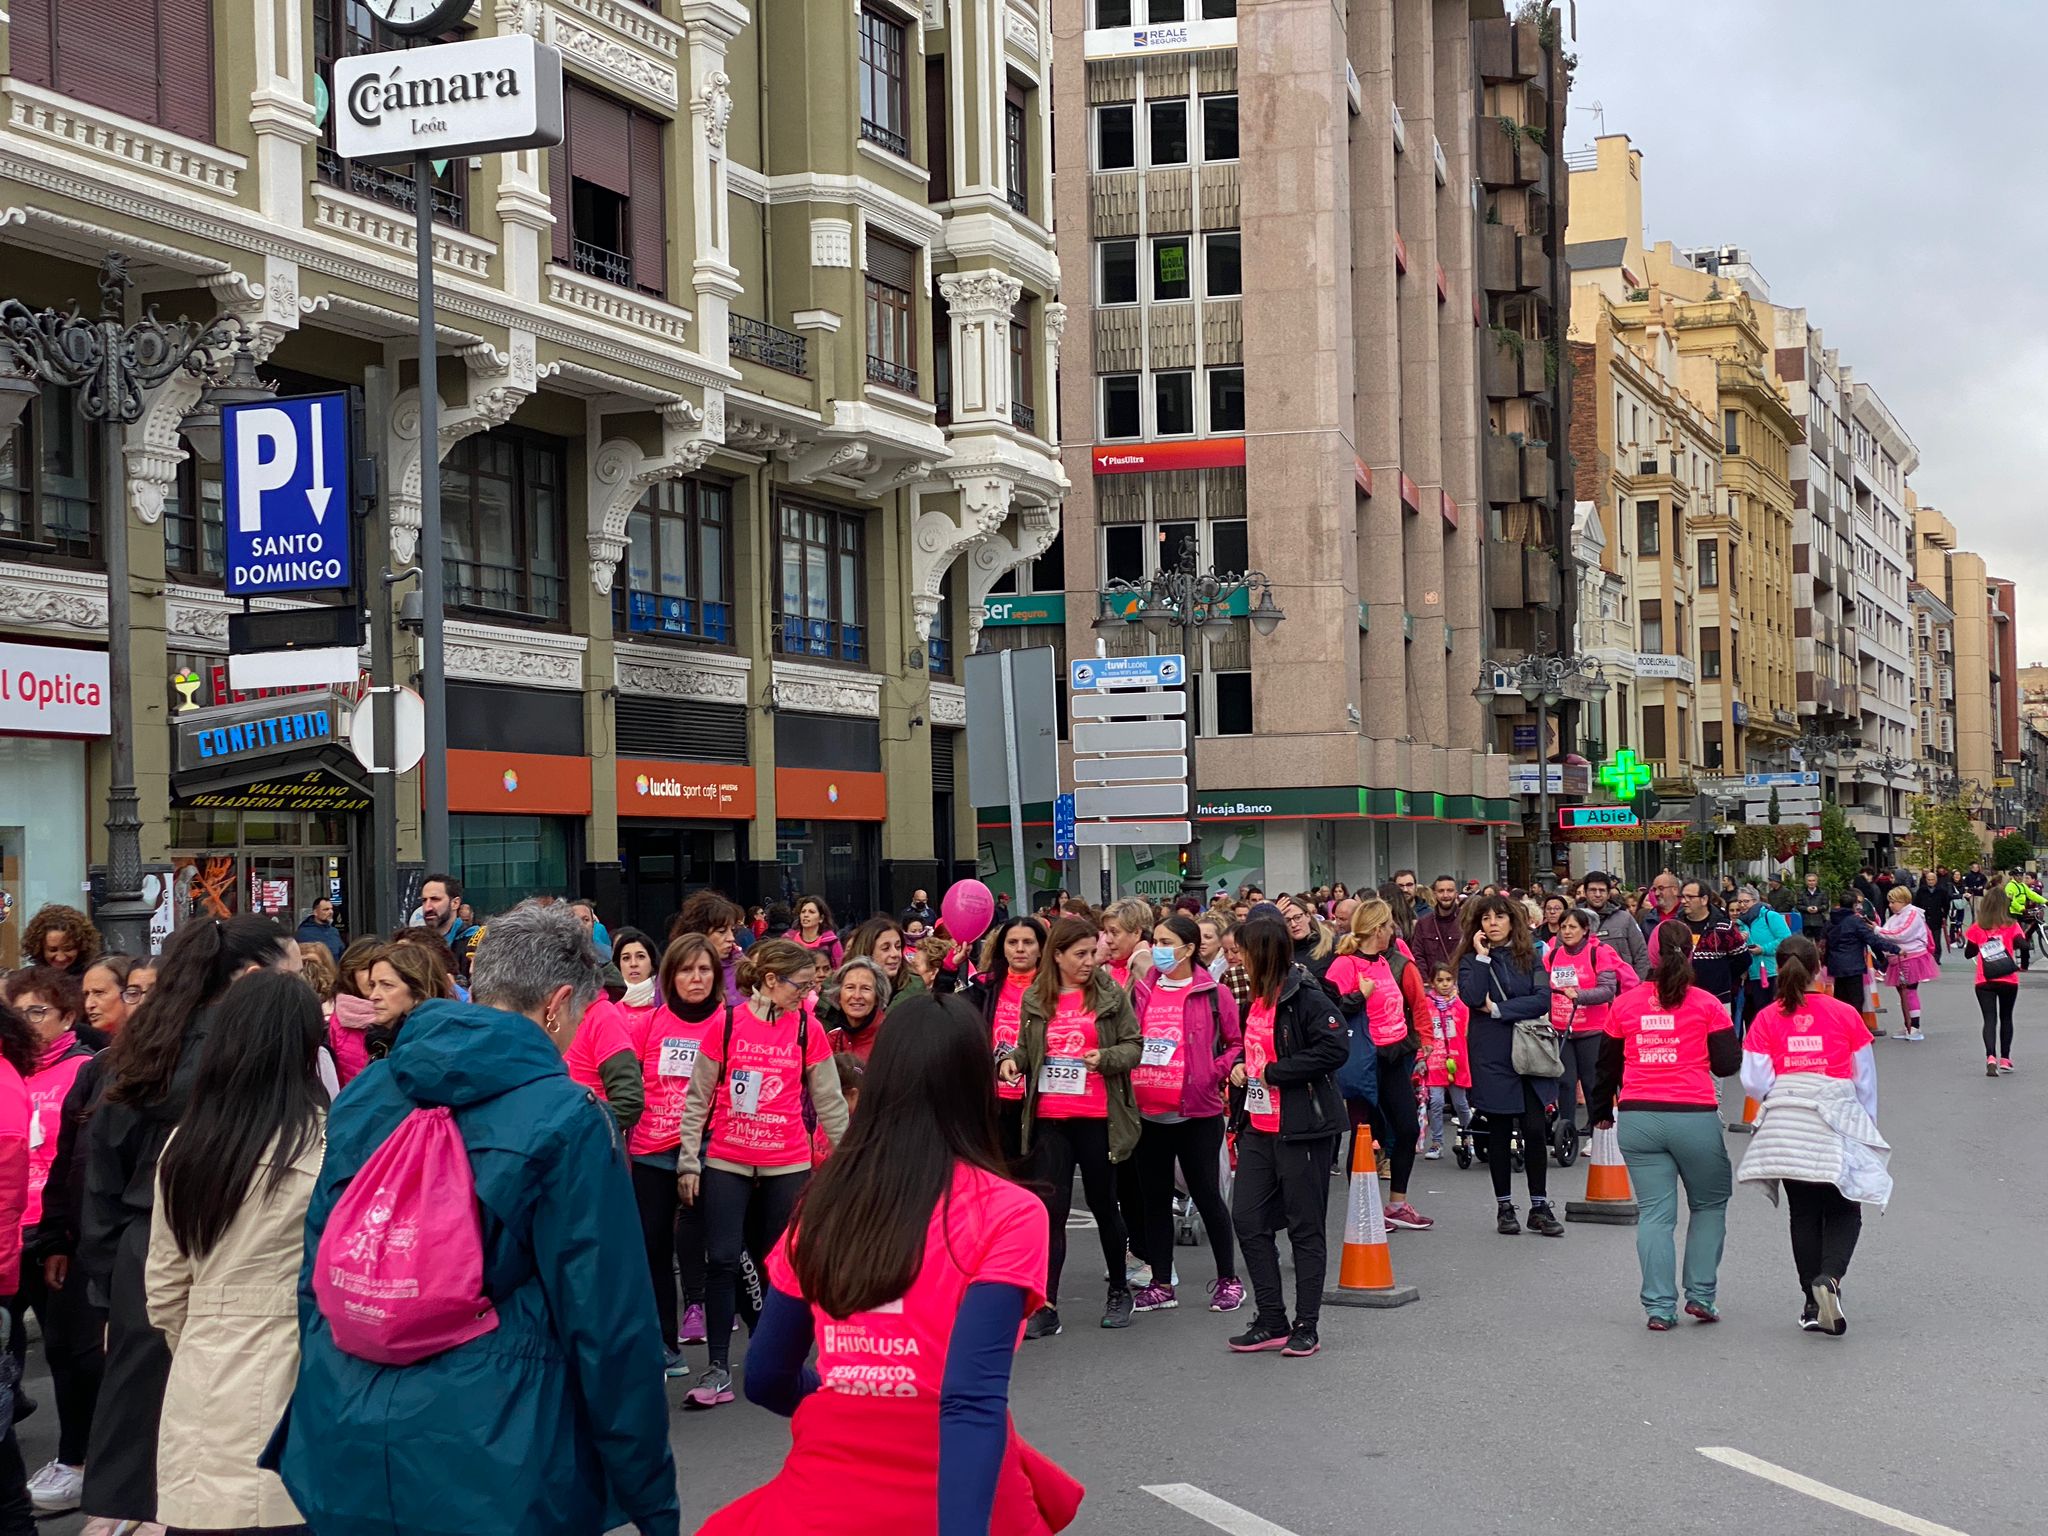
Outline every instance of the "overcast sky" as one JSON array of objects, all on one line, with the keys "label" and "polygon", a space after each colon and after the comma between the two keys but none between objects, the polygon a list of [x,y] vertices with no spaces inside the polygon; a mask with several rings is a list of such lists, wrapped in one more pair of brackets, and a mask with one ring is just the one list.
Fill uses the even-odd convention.
[{"label": "overcast sky", "polygon": [[1947,511],[1965,547],[1985,554],[1992,572],[2018,581],[2020,661],[2048,660],[2048,260],[2048,203],[2043,200],[2042,96],[2037,71],[2048,7],[2037,0],[1975,0],[1940,8],[1912,0],[1719,0],[1709,7],[1658,0],[1576,0],[1578,60],[1566,148],[1588,147],[1598,132],[1628,133],[1644,157],[1646,240],[1746,246],[1777,303],[1805,307],[1830,347],[1884,398],[1920,450],[1912,482],[1921,500]]}]

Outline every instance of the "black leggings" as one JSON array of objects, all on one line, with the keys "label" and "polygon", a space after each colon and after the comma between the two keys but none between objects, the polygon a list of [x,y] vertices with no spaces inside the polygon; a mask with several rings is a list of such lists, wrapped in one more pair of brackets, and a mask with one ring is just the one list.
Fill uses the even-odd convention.
[{"label": "black leggings", "polygon": [[664,1345],[671,1349],[678,1348],[677,1268],[680,1261],[684,1305],[702,1305],[705,1297],[705,1254],[702,1201],[689,1207],[679,1203],[676,1172],[635,1160],[629,1165]]},{"label": "black leggings", "polygon": [[1512,1153],[1510,1132],[1519,1127],[1523,1142],[1525,1179],[1532,1202],[1547,1198],[1547,1111],[1533,1086],[1523,1079],[1524,1106],[1520,1116],[1508,1116],[1488,1110],[1487,1160],[1497,1201],[1512,1200]]},{"label": "black leggings", "polygon": [[1414,1050],[1405,1049],[1390,1057],[1380,1054],[1377,1061],[1378,1089],[1374,1125],[1387,1156],[1390,1169],[1390,1192],[1406,1193],[1416,1157],[1421,1122],[1413,1084]]},{"label": "black leggings", "polygon": [[1224,1118],[1221,1114],[1170,1123],[1147,1121],[1129,1166],[1142,1218],[1140,1257],[1152,1266],[1155,1284],[1170,1284],[1174,1254],[1174,1166],[1177,1161],[1211,1246],[1218,1278],[1235,1277],[1231,1219],[1220,1192],[1219,1165],[1224,1136]]},{"label": "black leggings", "polygon": [[1865,978],[1861,972],[1853,975],[1832,977],[1833,995],[1837,1001],[1844,1003],[1857,1011],[1862,1013],[1865,997]]},{"label": "black leggings", "polygon": [[2010,1058],[2014,1032],[2014,1010],[2019,987],[2015,983],[1983,982],[1975,985],[1974,989],[1982,1019],[1983,1039],[1987,1057]]},{"label": "black leggings", "polygon": [[728,1367],[742,1253],[751,1248],[757,1270],[785,1229],[807,1179],[807,1172],[772,1175],[744,1174],[708,1167],[701,1176],[698,1200],[703,1212],[707,1266],[706,1272],[707,1346],[713,1367]]},{"label": "black leggings", "polygon": [[1559,1114],[1561,1124],[1568,1114],[1573,1124],[1577,1122],[1578,1093],[1582,1087],[1589,1101],[1588,1116],[1590,1122],[1590,1097],[1596,1080],[1601,1043],[1605,1037],[1603,1032],[1568,1034],[1560,1037],[1559,1043],[1564,1072],[1559,1085]]},{"label": "black leggings", "polygon": [[1080,1169],[1086,1206],[1095,1219],[1111,1294],[1126,1288],[1125,1257],[1128,1240],[1117,1199],[1117,1178],[1110,1157],[1106,1119],[1037,1118],[1033,1124],[1035,1178],[1045,1186],[1041,1192],[1050,1216],[1050,1254],[1046,1293],[1048,1305],[1056,1305],[1067,1245],[1066,1228],[1076,1167]]},{"label": "black leggings", "polygon": [[1810,1300],[1810,1289],[1817,1276],[1826,1275],[1839,1280],[1845,1274],[1859,1238],[1862,1221],[1860,1204],[1845,1197],[1834,1184],[1786,1179],[1782,1181],[1789,1213],[1791,1241],[1802,1297]]},{"label": "black leggings", "polygon": [[1305,1142],[1284,1142],[1273,1133],[1245,1130],[1238,1139],[1239,1161],[1232,1195],[1233,1217],[1255,1299],[1257,1323],[1286,1330],[1287,1315],[1275,1232],[1288,1231],[1295,1275],[1296,1325],[1313,1329],[1318,1322],[1327,1274],[1327,1210],[1339,1137],[1334,1135]]},{"label": "black leggings", "polygon": [[27,1346],[25,1314],[33,1308],[39,1323],[53,1384],[59,1429],[57,1460],[73,1468],[85,1465],[92,1423],[104,1368],[102,1339],[106,1323],[105,1313],[89,1304],[83,1272],[74,1263],[64,1286],[53,1291],[45,1280],[40,1264],[24,1257],[21,1269],[21,1289],[7,1305],[14,1324],[10,1347],[17,1364],[25,1362]]}]

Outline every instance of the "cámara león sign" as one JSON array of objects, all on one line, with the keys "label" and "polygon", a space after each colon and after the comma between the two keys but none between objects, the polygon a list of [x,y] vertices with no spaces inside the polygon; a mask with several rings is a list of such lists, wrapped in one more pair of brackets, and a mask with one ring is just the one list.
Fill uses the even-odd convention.
[{"label": "c\u00e1mara le\u00f3n sign", "polygon": [[347,159],[370,162],[401,161],[423,154],[435,159],[560,144],[563,139],[562,61],[558,51],[521,33],[418,48],[374,53],[336,60],[333,66],[336,150]]}]

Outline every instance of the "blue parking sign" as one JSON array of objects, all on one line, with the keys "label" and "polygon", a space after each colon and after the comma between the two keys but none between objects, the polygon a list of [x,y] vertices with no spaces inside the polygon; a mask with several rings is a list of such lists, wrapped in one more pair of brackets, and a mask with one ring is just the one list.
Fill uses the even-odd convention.
[{"label": "blue parking sign", "polygon": [[1072,861],[1076,856],[1076,801],[1073,793],[1063,793],[1056,797],[1054,803],[1054,857],[1056,861]]},{"label": "blue parking sign", "polygon": [[344,392],[235,404],[223,409],[225,562],[225,591],[233,595],[340,589],[350,586],[350,397]]}]

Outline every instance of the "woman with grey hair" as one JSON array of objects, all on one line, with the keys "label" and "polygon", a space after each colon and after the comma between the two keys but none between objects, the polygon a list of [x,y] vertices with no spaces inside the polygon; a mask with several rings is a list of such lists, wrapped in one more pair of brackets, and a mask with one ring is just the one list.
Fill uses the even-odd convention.
[{"label": "woman with grey hair", "polygon": [[[622,1144],[605,1108],[567,1076],[562,1059],[599,984],[600,958],[572,909],[528,902],[492,919],[474,957],[471,1004],[434,999],[417,1006],[392,1054],[363,1070],[329,1114],[327,1155],[311,1201],[299,1295],[302,1352],[294,1397],[266,1456],[313,1529],[391,1534],[420,1529],[421,1511],[432,1511],[436,1528],[592,1535],[629,1522],[646,1536],[677,1536],[680,1511],[668,1431],[662,1343],[649,1300],[646,1265]],[[344,1352],[314,1298],[310,1266],[339,1198],[367,1161],[415,1108],[450,1109],[473,1177],[482,1249],[482,1288],[499,1320],[491,1332],[408,1366],[385,1366]]]},{"label": "woman with grey hair", "polygon": [[858,955],[848,960],[829,976],[821,988],[815,1010],[818,1021],[826,1027],[832,1050],[850,1052],[865,1064],[871,1056],[892,995],[892,987],[878,962]]}]

